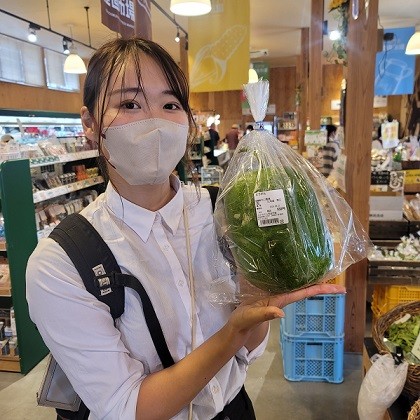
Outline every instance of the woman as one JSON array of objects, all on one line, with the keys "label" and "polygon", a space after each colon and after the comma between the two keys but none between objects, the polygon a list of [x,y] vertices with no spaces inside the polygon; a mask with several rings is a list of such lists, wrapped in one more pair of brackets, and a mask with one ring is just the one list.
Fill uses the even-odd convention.
[{"label": "woman", "polygon": [[205,190],[184,186],[171,173],[190,145],[194,134],[194,123],[188,101],[188,87],[185,77],[170,56],[154,42],[137,39],[116,39],[96,51],[89,64],[84,90],[84,104],[81,115],[86,138],[97,143],[106,165],[110,179],[105,193],[81,212],[96,228],[112,250],[123,272],[132,274],[141,281],[153,304],[175,364],[163,370],[148,332],[138,296],[131,290],[126,290],[125,312],[114,324],[108,308],[88,293],[68,257],[54,241],[48,238],[41,240],[29,261],[27,271],[27,297],[31,315],[47,345],[95,419],[187,419],[189,410],[193,419],[225,418],[225,407],[233,407],[238,419],[255,419],[252,406],[243,388],[247,367],[265,348],[270,320],[284,315],[280,307],[313,294],[344,292],[341,286],[319,285],[295,292],[239,305],[236,309],[226,305],[214,305],[206,298],[214,280],[230,272],[226,264],[215,267],[213,250],[217,249],[210,198]]}]

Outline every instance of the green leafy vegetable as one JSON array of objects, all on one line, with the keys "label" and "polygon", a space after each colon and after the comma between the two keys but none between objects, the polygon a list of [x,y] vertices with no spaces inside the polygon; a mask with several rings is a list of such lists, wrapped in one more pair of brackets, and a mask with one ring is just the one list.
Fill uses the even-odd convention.
[{"label": "green leafy vegetable", "polygon": [[417,316],[413,316],[404,322],[395,324],[396,323],[391,324],[388,329],[387,332],[388,339],[396,345],[400,346],[403,350],[407,353],[411,351],[418,336],[420,331],[420,315],[415,315]]},{"label": "green leafy vegetable", "polygon": [[[224,205],[228,224],[228,235],[234,245],[232,251],[238,266],[248,281],[261,289],[276,293],[293,290],[315,282],[324,276],[333,265],[333,244],[312,185],[307,177],[293,168],[263,168],[238,175],[226,190]],[[263,227],[258,227],[254,197],[255,192],[266,191],[280,189],[284,191],[289,223]]]}]

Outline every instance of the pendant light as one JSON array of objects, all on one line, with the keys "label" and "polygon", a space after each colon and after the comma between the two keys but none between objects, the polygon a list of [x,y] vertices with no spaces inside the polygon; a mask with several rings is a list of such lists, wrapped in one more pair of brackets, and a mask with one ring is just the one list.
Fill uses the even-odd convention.
[{"label": "pendant light", "polygon": [[170,7],[171,12],[178,15],[187,16],[197,16],[206,14],[211,11],[211,0],[171,0]]},{"label": "pendant light", "polygon": [[85,64],[82,58],[77,54],[77,49],[73,46],[73,42],[70,48],[70,53],[66,59],[64,65],[64,73],[79,74],[83,74],[87,73],[86,65]]},{"label": "pendant light", "polygon": [[415,55],[420,54],[420,29],[416,27],[416,32],[412,35],[407,44],[405,54],[410,55]]},{"label": "pendant light", "polygon": [[[81,57],[77,54],[77,50],[72,40],[71,40],[70,53],[66,59],[64,63],[64,73],[79,74],[83,74],[87,73],[86,65],[85,64]],[[70,25],[71,38],[73,39],[72,27]]]}]

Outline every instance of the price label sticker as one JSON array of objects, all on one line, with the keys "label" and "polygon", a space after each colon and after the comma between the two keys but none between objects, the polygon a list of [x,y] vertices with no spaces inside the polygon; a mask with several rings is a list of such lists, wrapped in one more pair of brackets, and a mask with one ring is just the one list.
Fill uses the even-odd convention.
[{"label": "price label sticker", "polygon": [[255,193],[254,196],[258,227],[264,227],[283,224],[287,224],[289,221],[287,208],[283,189],[278,189],[276,190],[264,191]]}]

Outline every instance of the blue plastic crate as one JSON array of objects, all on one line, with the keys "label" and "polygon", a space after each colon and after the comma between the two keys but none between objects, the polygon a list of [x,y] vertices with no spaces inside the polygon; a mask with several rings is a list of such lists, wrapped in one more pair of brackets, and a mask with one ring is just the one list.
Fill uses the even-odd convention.
[{"label": "blue plastic crate", "polygon": [[283,364],[284,376],[287,380],[294,381],[303,381],[339,383],[343,382],[344,350],[344,338],[336,338],[332,339],[328,338],[308,338],[304,339],[296,338],[290,338],[282,334],[280,341],[283,358]]},{"label": "blue plastic crate", "polygon": [[283,333],[290,338],[318,337],[331,338],[342,338],[344,334],[345,302],[345,294],[325,294],[308,298],[288,305],[283,309],[285,313],[284,323],[282,323]]}]

